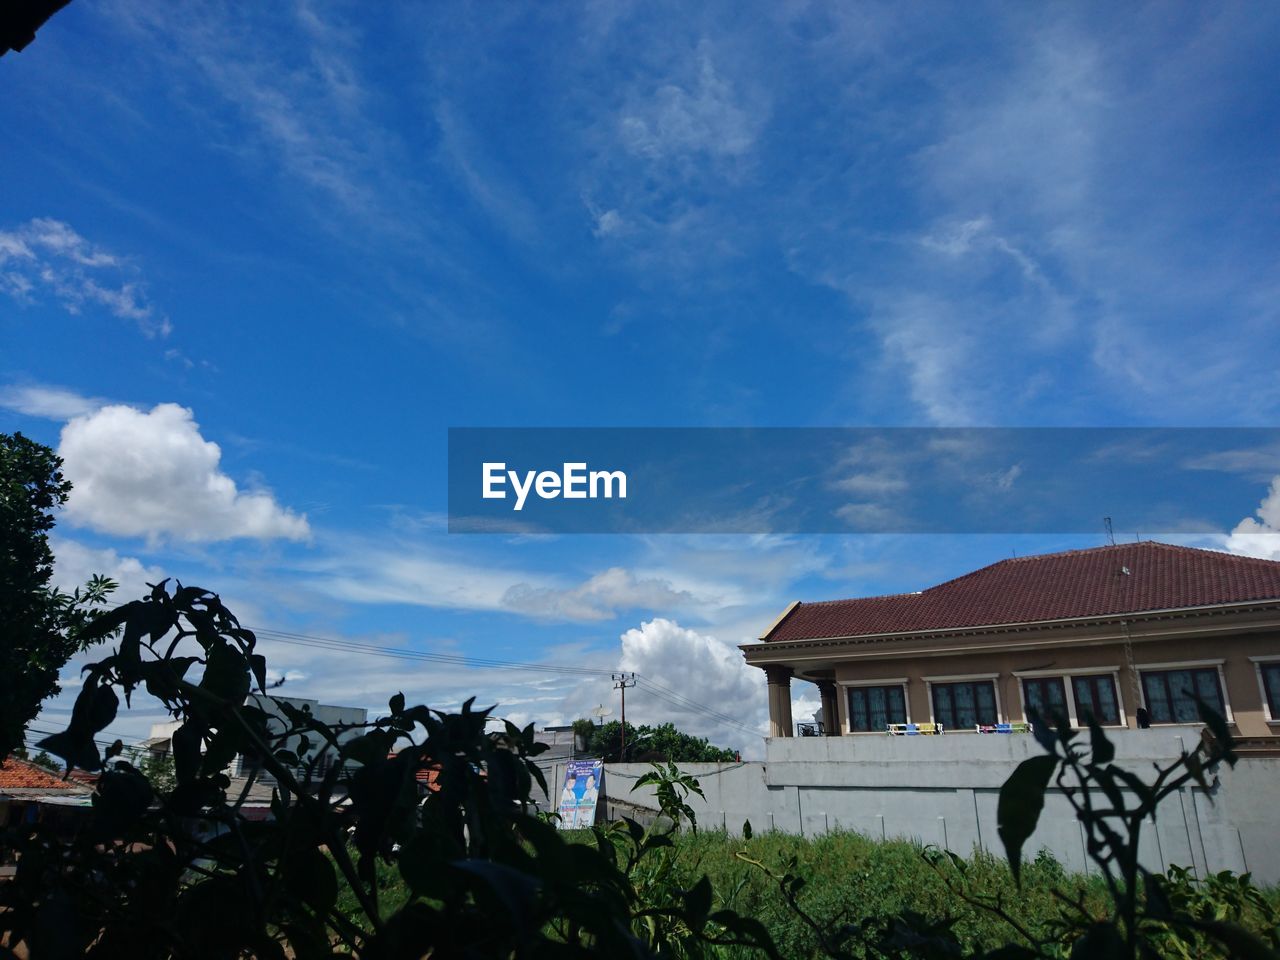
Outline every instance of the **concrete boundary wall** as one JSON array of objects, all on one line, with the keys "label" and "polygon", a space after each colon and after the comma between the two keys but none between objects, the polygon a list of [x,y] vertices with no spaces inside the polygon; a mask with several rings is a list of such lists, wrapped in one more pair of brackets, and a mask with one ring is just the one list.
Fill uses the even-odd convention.
[{"label": "concrete boundary wall", "polygon": [[[1030,736],[960,734],[941,737],[863,737],[772,739],[766,761],[729,764],[680,764],[681,769],[699,778],[706,800],[690,799],[702,826],[740,833],[746,820],[757,831],[772,829],[811,836],[838,829],[856,831],[874,838],[908,838],[923,844],[936,844],[966,856],[977,846],[1003,857],[996,826],[998,790],[1020,761],[1043,752]],[[1166,800],[1143,834],[1139,857],[1149,869],[1162,870],[1173,864],[1190,866],[1199,876],[1222,870],[1250,871],[1262,885],[1280,882],[1280,759],[1250,758],[1222,770],[1216,787],[1186,789]],[[1051,790],[1038,827],[1025,848],[1028,858],[1045,847],[1070,871],[1093,869],[1086,856],[1083,830],[1063,794]],[[1117,762],[1148,780],[1155,765],[1174,761],[1183,747],[1193,745],[1197,729],[1116,731]],[[608,764],[601,816],[651,820],[657,810],[651,787],[630,793],[636,779],[651,768],[646,764]],[[562,763],[548,770],[548,786],[557,791],[563,776]]]}]

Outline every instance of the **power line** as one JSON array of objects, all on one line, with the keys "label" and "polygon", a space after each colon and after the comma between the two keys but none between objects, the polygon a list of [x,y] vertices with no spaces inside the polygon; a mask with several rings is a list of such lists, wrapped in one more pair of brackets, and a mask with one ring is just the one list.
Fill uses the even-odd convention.
[{"label": "power line", "polygon": [[[257,628],[243,625],[261,638],[287,644],[361,655],[483,669],[510,669],[545,673],[566,677],[612,679],[615,671],[579,666],[438,653],[377,645],[268,628]],[[641,686],[647,693],[671,705],[726,726],[763,738],[759,731],[730,715],[709,707],[644,676],[636,674]]]},{"label": "power line", "polygon": [[[316,648],[401,659],[483,668],[534,670],[566,676],[597,677],[614,679],[614,672],[595,668],[434,653],[398,648],[386,647],[267,628],[249,628],[258,636],[269,640]],[[711,708],[641,675],[636,675],[648,693],[670,704],[756,736],[763,736],[759,731],[729,715]]]},{"label": "power line", "polygon": [[401,659],[480,668],[515,669],[550,673],[565,676],[597,677],[606,678],[612,674],[610,670],[556,664],[464,656],[373,645],[354,641],[320,637],[264,628],[260,629],[249,628],[259,637],[279,642]]}]

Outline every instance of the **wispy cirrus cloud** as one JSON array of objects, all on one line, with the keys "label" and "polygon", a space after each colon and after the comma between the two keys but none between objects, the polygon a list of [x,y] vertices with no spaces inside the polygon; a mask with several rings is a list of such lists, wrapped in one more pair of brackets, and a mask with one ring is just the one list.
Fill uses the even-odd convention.
[{"label": "wispy cirrus cloud", "polygon": [[[188,97],[193,83],[212,97],[192,97],[184,102],[203,121],[205,132],[237,156],[277,173],[319,202],[312,210],[324,220],[339,215],[343,223],[357,222],[382,232],[408,229],[411,222],[403,205],[416,190],[404,174],[408,160],[391,126],[377,122],[378,94],[368,82],[361,61],[365,32],[333,6],[318,2],[300,2],[270,11],[235,10],[216,3],[196,3],[178,8],[116,3],[110,10],[114,26],[146,41],[148,51],[189,82],[171,88],[173,97]],[[228,110],[238,122],[226,124]]]},{"label": "wispy cirrus cloud", "polygon": [[586,621],[614,619],[620,612],[632,610],[665,610],[674,612],[699,606],[703,603],[686,590],[678,590],[667,580],[657,577],[639,577],[631,571],[620,567],[613,567],[591,577],[582,584],[568,588],[535,587],[524,583],[513,585],[503,597],[503,604],[507,609],[540,618]]},{"label": "wispy cirrus cloud", "polygon": [[0,290],[21,304],[35,304],[48,295],[71,314],[79,314],[87,309],[100,308],[118,318],[131,321],[147,336],[166,337],[172,328],[168,318],[161,315],[147,297],[145,286],[133,262],[89,241],[68,224],[52,217],[34,218],[9,230],[0,230]]},{"label": "wispy cirrus cloud", "polygon": [[13,384],[0,387],[0,407],[26,415],[47,419],[65,421],[77,416],[88,414],[104,406],[107,401],[86,396],[79,392],[68,388],[45,384]]}]

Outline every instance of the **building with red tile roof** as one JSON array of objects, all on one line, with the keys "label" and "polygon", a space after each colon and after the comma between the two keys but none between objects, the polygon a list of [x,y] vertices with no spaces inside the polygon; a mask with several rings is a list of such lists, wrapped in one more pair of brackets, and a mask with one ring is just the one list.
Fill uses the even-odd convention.
[{"label": "building with red tile roof", "polygon": [[89,792],[83,785],[64,779],[60,774],[25,760],[10,756],[0,764],[0,796],[21,796],[54,792],[83,793]]},{"label": "building with red tile roof", "polygon": [[63,778],[59,773],[15,757],[9,757],[0,766],[0,826],[9,826],[19,823],[43,822],[53,824],[63,823],[88,809],[91,802],[92,790],[84,785]]},{"label": "building with red tile roof", "polygon": [[756,643],[742,646],[746,660],[768,674],[772,735],[791,736],[789,679],[810,679],[820,687],[826,734],[880,732],[895,724],[940,724],[950,732],[1026,722],[1033,708],[1065,715],[1080,724],[1088,713],[1113,726],[1197,723],[1195,696],[1219,708],[1244,736],[1263,737],[1280,733],[1280,562],[1145,541],[1004,560],[916,593],[792,604]]}]

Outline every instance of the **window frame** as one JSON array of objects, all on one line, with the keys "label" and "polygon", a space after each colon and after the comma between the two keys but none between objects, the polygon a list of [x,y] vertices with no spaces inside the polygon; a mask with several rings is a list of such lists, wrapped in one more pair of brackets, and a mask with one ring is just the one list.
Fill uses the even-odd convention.
[{"label": "window frame", "polygon": [[[948,686],[954,684],[970,684],[989,683],[993,691],[996,715],[994,723],[1004,722],[1005,713],[1000,692],[999,672],[978,674],[937,676],[924,677],[931,723],[938,723],[933,696],[935,686]],[[946,726],[946,732],[963,732],[976,733],[976,730],[966,727],[954,727]]]},{"label": "window frame", "polygon": [[1143,663],[1135,665],[1138,676],[1138,686],[1142,701],[1142,706],[1146,710],[1152,726],[1168,727],[1177,726],[1198,726],[1202,725],[1199,719],[1192,721],[1157,721],[1151,717],[1151,711],[1148,703],[1144,673],[1167,673],[1182,670],[1197,671],[1215,669],[1223,707],[1224,719],[1233,726],[1235,722],[1226,682],[1224,669],[1225,659],[1220,658],[1209,660],[1180,661],[1156,663]]},{"label": "window frame", "polygon": [[1055,680],[1062,686],[1064,707],[1068,713],[1068,718],[1072,726],[1075,727],[1075,713],[1070,690],[1067,681],[1067,677],[1061,673],[1050,673],[1036,676],[1024,675],[1017,676],[1022,705],[1023,722],[1031,722],[1028,712],[1029,701],[1027,693],[1027,683],[1040,683],[1051,680]]},{"label": "window frame", "polygon": [[[1068,719],[1073,729],[1080,729],[1082,725],[1077,713],[1073,686],[1065,682],[1077,676],[1110,676],[1114,686],[1119,718],[1118,724],[1103,726],[1118,729],[1128,728],[1128,722],[1119,665],[1101,665],[1099,666],[1050,669],[1016,670],[1012,673],[1020,682],[1024,679],[1039,679],[1049,677],[1060,677],[1067,687],[1067,701]],[[1027,723],[1025,689],[1021,687],[1023,719]]]},{"label": "window frame", "polygon": [[853,730],[850,712],[849,691],[856,687],[900,687],[902,691],[906,724],[912,722],[909,683],[909,678],[895,678],[857,680],[853,681],[843,680],[836,681],[841,689],[840,695],[837,699],[838,709],[840,713],[840,731],[842,735],[884,734],[885,730],[869,731]]},{"label": "window frame", "polygon": [[[1093,681],[1106,680],[1110,682],[1112,689],[1112,697],[1116,707],[1116,717],[1114,721],[1108,722],[1099,721],[1099,725],[1105,728],[1119,728],[1126,725],[1121,698],[1120,688],[1117,677],[1112,674],[1104,672],[1091,672],[1073,675],[1071,678],[1070,691],[1073,712],[1078,717],[1081,712],[1075,685],[1078,680]],[[1075,725],[1081,725],[1082,721]]]},{"label": "window frame", "polygon": [[1267,724],[1280,725],[1280,700],[1280,684],[1277,685],[1275,709],[1269,695],[1263,670],[1267,667],[1275,667],[1280,668],[1280,656],[1265,656],[1253,656],[1249,658],[1254,666],[1257,679],[1264,718]]}]

